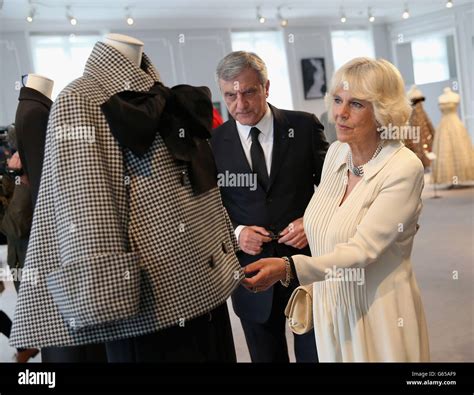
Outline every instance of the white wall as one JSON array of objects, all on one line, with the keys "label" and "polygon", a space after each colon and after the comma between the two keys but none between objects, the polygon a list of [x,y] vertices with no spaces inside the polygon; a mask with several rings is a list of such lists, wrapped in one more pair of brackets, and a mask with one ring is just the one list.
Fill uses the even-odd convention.
[{"label": "white wall", "polygon": [[0,35],[0,126],[5,126],[13,122],[15,117],[16,109],[18,102],[19,90],[21,86],[21,75],[32,72],[32,62],[27,37],[24,32],[2,32]]},{"label": "white wall", "polygon": [[449,63],[456,63],[455,77],[447,80],[431,84],[420,85],[420,89],[426,96],[425,108],[434,125],[438,124],[441,116],[437,105],[437,99],[442,93],[444,87],[451,87],[455,86],[459,87],[458,93],[462,96],[459,110],[460,116],[470,134],[472,140],[474,140],[474,84],[472,76],[473,68],[473,49],[474,31],[473,27],[474,13],[474,4],[469,4],[464,6],[456,7],[450,10],[445,9],[425,16],[413,18],[397,23],[392,24],[388,26],[394,62],[409,81],[412,77],[407,75],[407,71],[412,67],[411,57],[402,55],[396,48],[400,40],[406,43],[417,37],[437,33],[454,36],[455,58]]},{"label": "white wall", "polygon": [[315,57],[321,57],[325,58],[326,77],[327,86],[334,71],[330,31],[329,25],[325,27],[301,27],[293,28],[282,33],[285,35],[285,43],[287,54],[288,68],[291,84],[294,110],[297,110],[310,112],[315,114],[319,117],[325,110],[324,99],[305,100],[304,95],[301,59]]}]

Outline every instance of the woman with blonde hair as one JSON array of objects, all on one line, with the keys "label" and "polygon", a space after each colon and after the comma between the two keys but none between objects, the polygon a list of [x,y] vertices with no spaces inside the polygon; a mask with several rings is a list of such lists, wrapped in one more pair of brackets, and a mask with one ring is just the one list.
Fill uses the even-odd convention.
[{"label": "woman with blonde hair", "polygon": [[412,362],[429,360],[428,333],[420,294],[410,259],[417,223],[422,206],[421,195],[424,183],[423,165],[413,152],[406,148],[400,140],[398,130],[405,125],[410,113],[410,106],[406,98],[403,80],[398,70],[388,61],[380,59],[356,58],[345,64],[334,74],[327,99],[329,118],[336,126],[338,140],[330,146],[324,164],[321,183],[304,213],[304,225],[312,256],[296,255],[291,257],[262,259],[246,267],[245,273],[259,272],[244,280],[244,285],[254,291],[264,290],[278,280],[284,282],[295,277],[301,285],[313,284],[313,314],[317,347],[320,361],[383,361]]}]

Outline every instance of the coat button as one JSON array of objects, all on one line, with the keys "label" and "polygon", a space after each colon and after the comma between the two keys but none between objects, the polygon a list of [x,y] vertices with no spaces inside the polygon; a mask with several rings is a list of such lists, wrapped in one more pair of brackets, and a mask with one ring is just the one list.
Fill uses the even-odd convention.
[{"label": "coat button", "polygon": [[224,240],[224,242],[221,243],[223,244],[221,244],[223,252],[226,254],[228,253],[228,249],[227,244]]},{"label": "coat button", "polygon": [[214,268],[215,266],[215,261],[213,255],[210,259],[209,257],[208,264],[211,267],[209,268]]},{"label": "coat button", "polygon": [[184,170],[182,171],[181,172],[181,182],[182,186],[185,186],[189,184],[189,178],[187,173],[188,172]]}]

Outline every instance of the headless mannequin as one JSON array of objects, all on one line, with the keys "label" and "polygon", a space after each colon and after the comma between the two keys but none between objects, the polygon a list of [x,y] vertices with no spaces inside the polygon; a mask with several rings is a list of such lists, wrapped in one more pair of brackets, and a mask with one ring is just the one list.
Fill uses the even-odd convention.
[{"label": "headless mannequin", "polygon": [[54,85],[54,81],[44,76],[37,74],[28,74],[27,80],[26,87],[37,90],[45,96],[51,99],[53,87]]},{"label": "headless mannequin", "polygon": [[141,41],[132,37],[120,34],[107,34],[104,38],[104,43],[108,44],[116,49],[138,67],[140,67],[141,62],[142,58],[143,50],[144,43]]}]

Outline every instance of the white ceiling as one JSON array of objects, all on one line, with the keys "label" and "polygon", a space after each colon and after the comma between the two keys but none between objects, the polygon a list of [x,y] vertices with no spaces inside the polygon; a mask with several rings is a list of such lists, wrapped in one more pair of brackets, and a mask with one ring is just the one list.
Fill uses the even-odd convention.
[{"label": "white ceiling", "polygon": [[[27,28],[32,29],[33,25],[58,24],[68,25],[66,17],[66,6],[70,5],[72,14],[77,18],[79,24],[95,24],[99,22],[124,23],[126,14],[125,8],[129,7],[131,15],[135,20],[133,28],[153,24],[159,26],[160,22],[167,23],[171,21],[205,21],[205,26],[212,27],[222,25],[222,21],[240,21],[257,26],[261,26],[256,19],[256,8],[261,5],[261,12],[268,20],[268,24],[277,24],[277,9],[281,7],[281,14],[291,22],[302,18],[309,19],[314,18],[319,20],[338,21],[342,5],[348,20],[366,21],[369,6],[377,22],[389,22],[400,21],[405,2],[407,3],[412,17],[420,16],[429,13],[442,10],[451,11],[445,7],[446,0],[305,0],[148,0],[0,0],[0,21],[11,26],[15,24],[17,28],[26,23],[25,19],[32,6],[36,11],[35,20]],[[454,0],[454,7],[469,3],[473,4],[474,0]]]}]

